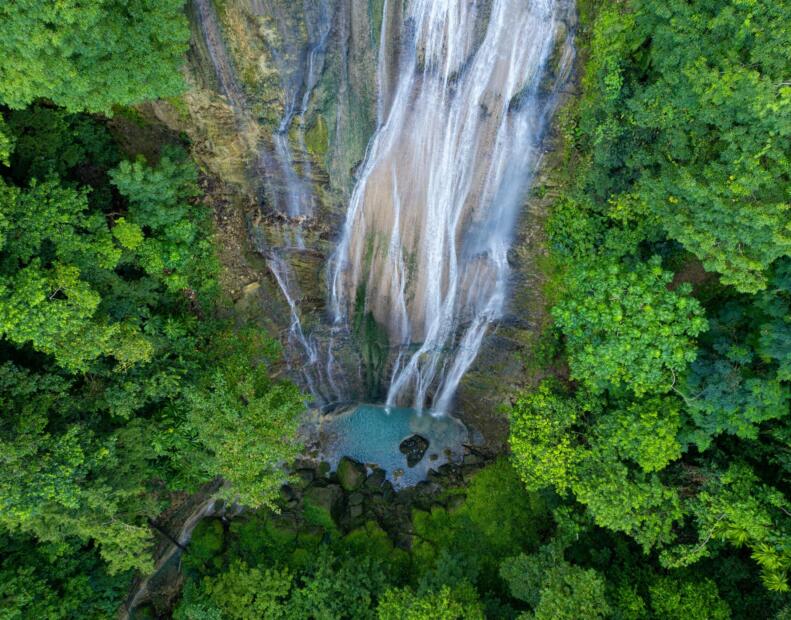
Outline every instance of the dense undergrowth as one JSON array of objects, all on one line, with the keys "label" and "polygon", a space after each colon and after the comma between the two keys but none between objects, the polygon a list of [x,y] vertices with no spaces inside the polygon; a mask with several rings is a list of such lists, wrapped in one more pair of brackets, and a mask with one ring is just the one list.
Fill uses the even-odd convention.
[{"label": "dense undergrowth", "polygon": [[413,511],[411,546],[397,546],[375,522],[344,534],[326,514],[306,513],[296,528],[273,513],[285,474],[280,465],[299,453],[293,439],[303,399],[294,386],[275,378],[280,353],[274,341],[233,321],[218,286],[210,211],[202,202],[198,171],[176,138],[149,162],[120,149],[105,117],[86,114],[177,93],[188,28],[179,3],[104,0],[90,4],[17,2],[0,5],[0,620],[115,617],[135,574],[151,571],[155,537],[151,525],[174,499],[222,477],[222,494],[259,509],[225,524],[215,518],[201,524],[183,561],[185,586],[172,615],[183,620],[270,618],[566,618],[663,619],[787,618],[791,543],[789,392],[791,376],[791,294],[789,8],[782,0],[587,0],[580,3],[581,94],[568,102],[557,122],[564,144],[559,189],[549,214],[546,298],[554,321],[541,340],[544,366],[561,371],[509,405],[512,455],[478,472],[455,508]]}]

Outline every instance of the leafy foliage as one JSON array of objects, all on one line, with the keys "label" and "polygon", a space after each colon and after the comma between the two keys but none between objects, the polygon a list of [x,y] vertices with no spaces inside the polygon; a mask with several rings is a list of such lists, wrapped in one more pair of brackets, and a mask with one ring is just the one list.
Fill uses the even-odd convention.
[{"label": "leafy foliage", "polygon": [[557,326],[566,337],[572,377],[581,381],[593,391],[625,386],[639,396],[647,392],[662,392],[670,390],[673,373],[681,371],[695,356],[694,338],[707,327],[699,304],[688,296],[690,289],[684,286],[676,293],[666,289],[673,275],[662,270],[657,256],[629,271],[615,262],[600,262],[574,268],[566,279],[567,285],[563,300],[552,310]]},{"label": "leafy foliage", "polygon": [[699,582],[682,581],[668,577],[658,579],[650,588],[651,604],[654,611],[658,616],[674,620],[690,619],[711,620],[726,620],[731,617],[728,605],[719,598],[716,585],[712,581],[707,579]]},{"label": "leafy foliage", "polygon": [[576,443],[574,436],[570,431],[579,417],[576,407],[576,402],[553,391],[549,382],[544,382],[535,391],[522,394],[513,407],[511,413],[510,444],[514,454],[514,467],[530,491],[537,491],[543,488],[553,486],[561,493],[566,491],[571,481],[577,458]]},{"label": "leafy foliage", "polygon": [[[767,589],[782,593],[788,590],[788,472],[789,376],[787,370],[791,302],[788,286],[791,222],[789,207],[789,111],[788,60],[775,54],[789,44],[788,31],[778,26],[791,15],[787,6],[728,0],[677,2],[603,0],[582,6],[581,42],[586,60],[580,99],[569,106],[564,122],[568,176],[551,211],[547,227],[554,268],[551,311],[572,382],[547,381],[516,399],[511,408],[511,444],[518,473],[531,491],[548,487],[585,507],[585,514],[597,527],[626,535],[647,553],[656,549],[661,566],[676,569],[729,553],[728,547],[748,549]],[[685,583],[675,598],[665,591],[670,581],[634,588],[635,578],[625,573],[621,584],[611,586],[610,603],[617,617],[729,617],[728,606],[715,602],[716,589],[704,581]]]},{"label": "leafy foliage", "polygon": [[[87,553],[104,560],[107,573],[125,574],[131,569],[150,570],[153,538],[148,521],[158,516],[174,490],[192,490],[224,474],[239,488],[226,489],[227,495],[261,503],[269,501],[284,477],[279,465],[295,455],[295,420],[303,399],[294,386],[268,378],[280,350],[267,337],[245,338],[216,316],[218,305],[215,262],[207,213],[198,201],[197,172],[182,150],[165,148],[158,164],[121,161],[119,152],[99,120],[39,106],[10,114],[7,127],[18,150],[12,154],[10,175],[0,179],[0,363],[0,531],[9,535],[8,547],[23,539],[58,550],[59,555]],[[52,587],[47,575],[34,572],[24,579],[34,593]],[[23,615],[34,609],[36,595],[14,602]],[[245,458],[231,458],[234,449],[243,450]],[[41,605],[49,605],[49,594],[41,594]]]},{"label": "leafy foliage", "polygon": [[477,593],[468,585],[464,587],[459,587],[452,589],[445,585],[437,591],[418,596],[408,589],[397,590],[392,589],[385,592],[377,609],[378,620],[478,620],[484,618],[482,606],[477,599]]},{"label": "leafy foliage", "polygon": [[286,478],[283,466],[299,455],[300,447],[294,440],[303,406],[299,392],[293,384],[271,381],[266,364],[250,364],[250,355],[262,345],[253,340],[248,345],[251,350],[235,353],[226,350],[213,374],[209,377],[206,387],[188,393],[189,411],[186,419],[190,433],[203,448],[200,464],[204,478],[219,475],[232,484],[228,494],[230,499],[236,499],[247,506],[256,507],[266,505],[272,507]]},{"label": "leafy foliage", "polygon": [[37,99],[46,98],[71,111],[107,112],[115,105],[125,105],[178,94],[183,87],[179,69],[190,36],[181,0],[168,0],[153,2],[149,0],[96,0],[89,3],[73,2],[41,3],[34,0],[20,0],[0,6],[0,101],[13,108],[21,108]]},{"label": "leafy foliage", "polygon": [[789,46],[787,5],[781,3],[766,7],[759,3],[728,0],[701,2],[635,0],[625,12],[617,3],[606,3],[592,28],[591,55],[584,77],[585,92],[579,120],[581,148],[589,154],[591,167],[584,180],[585,188],[610,203],[610,215],[621,220],[649,220],[696,255],[708,270],[720,272],[723,282],[751,294],[765,287],[771,262],[791,252],[788,163],[789,109],[788,63],[776,52]]},{"label": "leafy foliage", "polygon": [[565,561],[557,545],[552,545],[541,549],[537,554],[529,556],[523,554],[506,560],[501,567],[501,574],[508,583],[514,596],[528,603],[534,610],[532,617],[538,620],[573,620],[580,617],[596,619],[605,618],[610,610],[605,598],[605,580],[593,570],[580,568]]}]

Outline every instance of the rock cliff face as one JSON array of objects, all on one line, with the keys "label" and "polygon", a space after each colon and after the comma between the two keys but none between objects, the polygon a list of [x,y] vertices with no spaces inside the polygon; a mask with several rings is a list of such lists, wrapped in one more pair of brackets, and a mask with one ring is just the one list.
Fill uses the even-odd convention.
[{"label": "rock cliff face", "polygon": [[[151,105],[147,112],[190,138],[195,156],[213,181],[211,201],[218,206],[219,251],[226,269],[225,287],[236,301],[238,312],[284,338],[294,376],[327,406],[341,400],[375,398],[387,371],[387,340],[374,322],[362,317],[356,334],[335,337],[330,352],[321,337],[333,328],[327,320],[327,265],[336,245],[356,176],[377,122],[378,105],[385,105],[399,65],[399,40],[405,2],[389,0],[192,0],[189,9],[193,37],[184,76],[190,88],[181,98]],[[540,320],[540,287],[535,274],[540,245],[541,200],[533,196],[523,210],[516,241],[509,258],[514,275],[509,312],[496,328],[490,328],[480,354],[461,383],[454,413],[479,430],[478,441],[498,450],[503,447],[505,425],[495,409],[523,379],[525,351]],[[567,32],[574,27],[570,11],[564,11],[553,64],[560,72],[560,57],[568,45]],[[326,360],[329,355],[348,371],[341,377],[335,376]],[[481,0],[479,14],[485,17],[489,2]],[[550,74],[547,84],[558,82]]]}]

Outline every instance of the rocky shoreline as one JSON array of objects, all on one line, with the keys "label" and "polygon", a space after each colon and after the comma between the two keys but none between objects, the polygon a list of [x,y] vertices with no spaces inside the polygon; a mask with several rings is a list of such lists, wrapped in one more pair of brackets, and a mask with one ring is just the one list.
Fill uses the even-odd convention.
[{"label": "rocky shoreline", "polygon": [[348,532],[372,520],[388,533],[395,544],[408,549],[411,543],[411,510],[415,508],[428,511],[437,506],[450,510],[464,503],[463,488],[473,475],[489,462],[490,458],[468,448],[460,463],[447,463],[429,471],[427,479],[413,486],[397,490],[386,477],[387,472],[379,468],[370,468],[347,457],[342,458],[335,472],[325,462],[316,466],[303,462],[295,471],[296,481],[281,488],[283,510],[276,518],[297,527],[306,507],[327,517],[343,532]]}]

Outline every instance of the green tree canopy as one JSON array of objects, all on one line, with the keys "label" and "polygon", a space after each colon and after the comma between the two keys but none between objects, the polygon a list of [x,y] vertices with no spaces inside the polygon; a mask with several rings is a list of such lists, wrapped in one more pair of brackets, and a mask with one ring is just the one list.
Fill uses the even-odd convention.
[{"label": "green tree canopy", "polygon": [[683,285],[676,291],[667,290],[673,274],[663,270],[659,258],[655,257],[630,269],[613,260],[603,259],[574,266],[568,275],[562,300],[551,310],[557,326],[566,338],[571,376],[597,393],[609,388],[624,387],[638,396],[650,392],[667,392],[673,387],[675,373],[683,371],[696,354],[694,338],[707,328],[699,302],[689,296],[690,289]]},{"label": "green tree canopy", "polygon": [[189,34],[183,0],[107,0],[47,2],[32,0],[5,1],[0,8],[0,101],[13,108],[22,108],[37,99],[48,99],[70,111],[108,112],[115,105],[126,105],[178,94],[184,86],[179,71],[188,44]]},{"label": "green tree canopy", "polygon": [[575,620],[579,618],[602,619],[608,616],[610,609],[605,597],[605,580],[595,570],[582,568],[566,561],[563,557],[563,544],[551,544],[541,548],[536,554],[529,555],[521,554],[503,561],[500,571],[501,575],[508,584],[513,596],[529,604],[533,611],[527,618],[538,620]]},{"label": "green tree canopy", "polygon": [[791,87],[788,83],[789,57],[778,52],[791,46],[789,31],[783,26],[791,17],[787,3],[764,3],[736,0],[714,0],[701,2],[634,0],[627,10],[616,4],[605,6],[594,24],[591,45],[592,59],[586,68],[584,102],[580,112],[581,146],[590,152],[588,174],[582,175],[584,188],[615,207],[605,209],[612,217],[649,220],[694,253],[708,270],[722,274],[722,281],[746,293],[765,288],[768,270],[775,259],[791,254],[791,222],[788,143],[791,136]]}]

